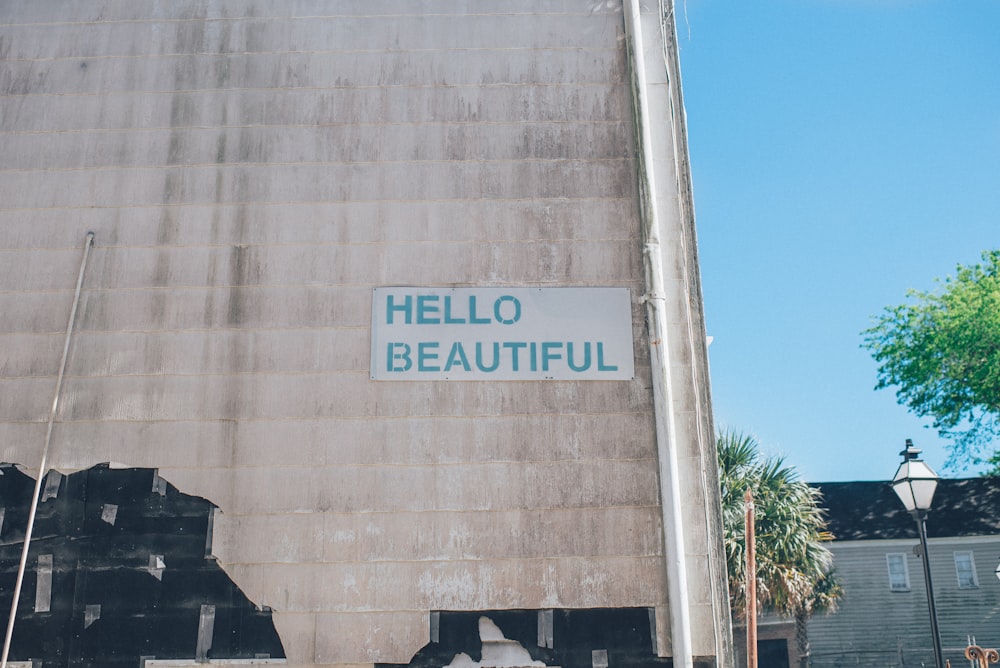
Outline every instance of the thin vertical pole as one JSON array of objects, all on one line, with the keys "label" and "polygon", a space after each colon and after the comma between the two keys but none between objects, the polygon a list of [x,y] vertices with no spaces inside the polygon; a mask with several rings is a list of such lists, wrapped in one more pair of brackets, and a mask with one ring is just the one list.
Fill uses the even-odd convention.
[{"label": "thin vertical pole", "polygon": [[49,415],[46,434],[28,517],[26,531],[18,569],[0,664],[0,668],[6,668],[20,595],[27,562],[31,537],[41,490],[42,479],[46,468],[53,427],[58,408],[58,403],[65,372],[69,349],[90,249],[93,245],[94,233],[90,232],[86,237],[84,252],[79,271],[70,315],[66,331],[63,350],[55,389]]},{"label": "thin vertical pole", "polygon": [[757,649],[757,606],[756,583],[755,542],[755,510],[752,491],[747,489],[744,500],[745,506],[746,571],[745,576],[746,598],[747,646],[747,668],[757,668],[758,664]]},{"label": "thin vertical pole", "polygon": [[935,660],[937,668],[945,668],[933,590],[929,560],[926,525],[926,516],[922,513],[915,513],[922,552],[922,558],[926,588]]}]

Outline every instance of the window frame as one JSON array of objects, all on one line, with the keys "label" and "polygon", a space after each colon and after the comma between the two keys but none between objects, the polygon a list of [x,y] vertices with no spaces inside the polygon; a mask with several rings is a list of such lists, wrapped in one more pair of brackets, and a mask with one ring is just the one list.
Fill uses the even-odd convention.
[{"label": "window frame", "polygon": [[[903,552],[892,552],[886,554],[886,560],[889,588],[890,592],[907,592],[911,591],[911,584],[909,572],[907,553]],[[901,573],[894,573],[893,568],[893,564],[894,558],[901,562],[902,568]],[[902,574],[902,582],[894,582],[894,577]]]},{"label": "window frame", "polygon": [[[979,589],[978,574],[977,576],[974,554],[972,550],[953,551],[953,559],[955,567],[957,584],[959,589]],[[968,556],[969,574],[971,577],[971,582],[963,582],[961,571],[959,569],[959,556]]]}]

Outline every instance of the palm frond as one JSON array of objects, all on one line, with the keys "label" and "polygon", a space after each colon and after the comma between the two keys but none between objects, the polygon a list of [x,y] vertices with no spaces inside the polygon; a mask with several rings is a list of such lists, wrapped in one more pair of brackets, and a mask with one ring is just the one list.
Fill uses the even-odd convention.
[{"label": "palm frond", "polygon": [[780,457],[762,457],[758,443],[753,436],[735,431],[723,431],[718,436],[717,444],[722,501],[724,537],[732,609],[741,618],[746,599],[745,564],[744,494],[748,488],[754,495],[758,600],[760,605],[790,615],[832,608],[841,592],[832,571],[832,553],[822,544],[832,538],[827,529],[819,491],[799,479],[797,472]]}]

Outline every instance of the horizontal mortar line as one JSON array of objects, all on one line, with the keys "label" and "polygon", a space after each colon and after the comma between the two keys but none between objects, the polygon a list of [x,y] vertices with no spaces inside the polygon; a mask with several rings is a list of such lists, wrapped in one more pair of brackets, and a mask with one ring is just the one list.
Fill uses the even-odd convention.
[{"label": "horizontal mortar line", "polygon": [[[65,380],[82,380],[91,381],[146,378],[203,378],[222,377],[227,378],[274,377],[291,377],[314,376],[332,377],[363,374],[368,376],[370,369],[322,369],[320,370],[286,371],[276,370],[226,370],[203,372],[185,372],[173,371],[151,372],[118,372],[102,370],[98,372],[83,374],[64,374]],[[50,381],[57,376],[50,374],[44,375],[10,375],[0,376],[0,384],[8,381],[31,380],[41,380]]]},{"label": "horizontal mortar line", "polygon": [[[592,279],[588,280],[581,279],[569,284],[565,276],[550,279],[537,279],[530,281],[519,281],[517,285],[512,285],[508,282],[496,282],[492,281],[488,284],[476,281],[469,281],[444,283],[438,282],[434,285],[383,280],[351,283],[323,283],[319,282],[301,283],[220,283],[215,285],[195,284],[182,285],[178,284],[162,285],[100,287],[100,285],[90,285],[85,281],[83,287],[83,294],[111,292],[158,292],[174,290],[182,290],[188,292],[203,292],[207,290],[296,290],[314,288],[322,290],[353,290],[357,291],[388,287],[405,288],[430,288],[444,290],[463,288],[533,288],[556,287],[575,288],[600,287],[606,284],[617,285],[637,285],[636,277],[626,276],[619,278]],[[58,295],[73,291],[73,287],[67,286],[60,288],[9,290],[0,290],[0,295]]]},{"label": "horizontal mortar line", "polygon": [[[95,381],[142,378],[226,378],[256,376],[267,377],[274,376],[278,377],[293,376],[319,376],[323,377],[336,376],[361,375],[367,376],[371,371],[367,368],[362,369],[333,369],[306,371],[264,371],[222,370],[211,372],[176,372],[172,371],[162,372],[104,373],[103,368],[100,373],[68,374],[63,375],[67,379],[90,381]],[[54,377],[50,374],[34,376],[0,376],[0,383],[16,380],[50,380]]]},{"label": "horizontal mortar line", "polygon": [[[187,202],[113,205],[87,205],[36,207],[16,207],[0,208],[0,213],[40,210],[41,211],[77,211],[81,210],[91,212],[114,211],[121,209],[142,209],[157,212],[164,208],[200,208],[204,209],[229,208],[243,208],[249,205],[260,208],[269,207],[321,207],[334,208],[364,206],[402,204],[477,204],[483,206],[492,206],[495,201],[502,198],[472,197],[459,198],[381,199],[318,200],[264,200]],[[631,196],[613,197],[590,196],[560,197],[505,197],[501,201],[549,206],[556,204],[580,204],[592,202],[615,202],[632,204],[636,198]],[[68,227],[70,223],[61,223]],[[286,224],[281,227],[291,227]]]},{"label": "horizontal mortar line", "polygon": [[[2,23],[0,27],[43,27],[92,25],[96,26],[134,24],[152,24],[211,23],[218,22],[241,23],[253,23],[311,21],[322,19],[343,19],[347,20],[368,19],[445,17],[461,18],[470,17],[565,17],[569,16],[582,17],[593,17],[593,12],[564,12],[484,12],[472,13],[442,12],[410,13],[356,14],[327,14],[313,15],[209,17],[181,18],[135,18],[40,22]],[[619,14],[617,10],[606,14]]]},{"label": "horizontal mortar line", "polygon": [[[391,564],[409,565],[443,563],[454,564],[488,562],[521,562],[583,560],[610,560],[663,558],[663,551],[639,551],[632,553],[606,552],[594,552],[590,554],[581,554],[577,552],[562,554],[549,554],[544,556],[487,554],[480,556],[469,556],[467,551],[461,551],[462,556],[439,555],[422,558],[403,558],[360,556],[353,558],[330,558],[320,555],[289,561],[272,560],[252,561],[223,561],[213,550],[212,554],[227,567],[260,567],[278,566],[315,567],[343,565],[350,565],[363,568],[368,565],[384,566]],[[147,567],[137,564],[134,570],[145,571]],[[22,540],[8,544],[23,544]],[[335,547],[325,551],[336,552]],[[167,563],[167,571],[171,567]],[[34,540],[44,540],[40,538]]]},{"label": "horizontal mortar line", "polygon": [[[368,332],[371,328],[370,323],[354,325],[304,326],[301,325],[284,327],[252,327],[229,326],[207,327],[142,329],[131,328],[113,329],[80,329],[74,333],[74,338],[94,339],[111,338],[121,335],[150,336],[154,335],[181,336],[208,334],[212,335],[219,334],[287,334],[291,332],[313,332],[317,333],[330,332]],[[11,337],[48,338],[66,335],[64,330],[44,331],[0,332],[0,337]],[[633,319],[633,325],[643,321]]]},{"label": "horizontal mortar line", "polygon": [[281,50],[203,51],[172,52],[168,53],[114,54],[79,54],[44,57],[26,57],[6,58],[5,62],[24,63],[38,63],[91,61],[140,60],[144,61],[174,58],[242,58],[258,56],[264,57],[285,56],[323,56],[361,54],[392,55],[449,53],[489,53],[493,52],[506,53],[514,52],[531,53],[557,52],[578,53],[618,53],[622,51],[618,46],[578,45],[547,46],[543,45],[522,46],[492,46],[421,47],[411,48],[399,47],[336,49],[316,49],[312,50],[296,49]]},{"label": "horizontal mortar line", "polygon": [[[65,374],[64,379],[71,380],[95,381],[146,378],[231,378],[274,377],[330,377],[362,375],[366,377],[370,375],[370,369],[343,368],[345,369],[295,370],[225,370],[201,372],[166,371],[156,372],[152,371],[120,372],[102,370],[95,373]],[[56,377],[53,373],[43,375],[8,375],[0,376],[0,384],[9,381],[21,381],[25,380],[50,381]]]},{"label": "horizontal mortar line", "polygon": [[[274,208],[298,209],[302,208],[335,209],[390,206],[451,205],[464,207],[493,207],[499,202],[545,208],[560,206],[568,208],[590,204],[609,203],[615,205],[629,204],[630,209],[636,199],[632,197],[597,197],[591,196],[569,197],[476,198],[428,199],[384,199],[257,201],[186,202],[146,204],[92,205],[68,205],[41,207],[18,207],[0,208],[0,215],[17,214],[28,212],[85,212],[95,214],[134,210],[161,214],[163,209],[201,209],[212,211],[217,209]],[[277,227],[284,229],[309,228],[309,223],[299,222],[291,224],[265,220],[262,229]],[[515,227],[523,224],[518,220],[501,220],[496,227]],[[74,221],[58,220],[57,224],[62,228],[73,229]],[[116,223],[122,226],[143,228],[142,223],[125,222]],[[204,230],[209,224],[201,222],[192,229]],[[192,222],[178,221],[191,227]],[[33,229],[39,227],[38,223],[31,223]],[[159,224],[158,222],[145,224],[151,226]],[[48,221],[51,225],[57,221]]]},{"label": "horizontal mortar line", "polygon": [[[522,512],[523,508],[491,508],[473,510],[458,508],[395,510],[364,510],[354,511],[332,510],[313,510],[282,512],[259,512],[249,513],[234,511],[227,511],[223,513],[227,520],[238,520],[245,518],[308,517],[313,515],[356,516],[365,516],[369,515],[380,516],[440,514],[444,515],[489,514],[504,514]],[[636,504],[621,506],[577,506],[533,507],[526,510],[534,512],[556,512],[575,513],[581,511],[591,511],[616,512],[623,508],[641,510],[659,510],[660,504]],[[656,458],[647,458],[651,461],[656,461]],[[165,469],[174,467],[160,467]]]},{"label": "horizontal mortar line", "polygon": [[[505,561],[527,561],[545,559],[603,558],[608,559],[641,559],[662,556],[662,552],[648,551],[629,553],[606,553],[598,552],[588,555],[577,552],[564,555],[525,556],[507,555],[469,556],[468,550],[455,550],[463,556],[444,556],[440,554],[447,550],[437,550],[439,555],[422,558],[365,557],[347,558],[329,558],[321,554],[294,561],[273,560],[261,561],[225,561],[226,566],[233,567],[280,566],[316,566],[349,564],[362,567],[368,564],[415,564],[436,562]],[[337,542],[325,542],[317,543],[320,552],[337,552]],[[18,541],[18,536],[11,536],[0,542],[0,546],[7,546],[23,544],[23,534]],[[49,540],[62,540],[64,536],[37,535],[32,541],[43,544]],[[139,571],[147,571],[146,565],[137,563],[132,569]],[[347,543],[348,547],[342,551],[357,551]],[[122,568],[116,565],[105,567],[109,570]],[[212,556],[221,559],[213,550]],[[323,549],[323,545],[331,545],[329,549]],[[311,552],[307,547],[303,552]],[[165,569],[170,570],[169,562]],[[262,552],[267,550],[258,548]]]},{"label": "horizontal mortar line", "polygon": [[[332,457],[324,457],[323,461],[297,464],[252,464],[258,457],[243,456],[246,462],[221,461],[191,465],[172,464],[170,458],[156,458],[159,462],[155,468],[176,471],[191,471],[204,472],[217,471],[242,472],[248,475],[266,471],[294,472],[303,469],[313,470],[320,469],[340,470],[349,469],[421,469],[443,467],[449,468],[503,466],[513,465],[534,466],[544,464],[555,464],[594,465],[611,463],[630,464],[639,464],[658,461],[655,455],[640,457],[592,457],[585,454],[576,456],[562,455],[556,458],[549,457],[551,450],[547,449],[541,459],[508,459],[488,458],[457,460],[445,460],[428,458],[409,461],[398,460],[392,461],[345,461]],[[320,450],[340,451],[340,446],[330,445]],[[109,448],[107,452],[101,449],[100,454],[115,454],[116,448]],[[390,448],[387,456],[393,456]],[[80,454],[75,452],[58,454]],[[380,451],[380,456],[387,454]],[[184,458],[188,463],[191,458]]]},{"label": "horizontal mortar line", "polygon": [[[128,372],[102,371],[83,374],[66,374],[62,377],[68,380],[99,381],[117,381],[123,379],[156,378],[161,379],[218,378],[238,378],[242,379],[276,377],[314,377],[335,378],[339,376],[353,376],[360,375],[369,377],[370,369],[322,369],[320,370],[294,370],[290,371],[274,370],[226,370],[203,372],[192,372],[170,371],[154,372],[148,371]],[[0,385],[6,382],[23,381],[43,381],[50,382],[56,378],[56,374],[41,374],[37,375],[0,375]],[[561,381],[547,380],[541,382],[587,382],[592,379],[583,379],[576,381],[569,378]],[[472,382],[453,379],[446,382]],[[488,379],[477,379],[487,383]],[[636,365],[639,369],[647,367]]]},{"label": "horizontal mortar line", "polygon": [[209,131],[224,129],[285,129],[347,128],[424,127],[430,126],[451,127],[466,126],[470,127],[491,126],[531,127],[539,125],[570,126],[574,125],[585,126],[596,125],[629,127],[625,120],[579,118],[581,119],[551,119],[469,120],[390,121],[385,122],[371,121],[303,123],[259,123],[169,126],[147,126],[112,128],[81,128],[34,130],[0,130],[0,136],[25,136],[70,134],[147,133],[184,130]]},{"label": "horizontal mortar line", "polygon": [[[597,467],[610,463],[639,464],[648,463],[654,472],[657,461],[655,457],[630,460],[586,459],[531,460],[446,462],[428,460],[424,462],[380,462],[367,464],[327,462],[298,467],[297,469],[340,471],[347,473],[357,469],[369,470],[386,469],[432,469],[485,468],[516,465],[533,468],[541,464],[561,465],[566,464]],[[171,464],[168,460],[157,460],[156,466],[147,466],[140,464],[128,465],[129,468],[154,468],[164,473],[169,482],[169,472],[207,472],[216,471],[235,474],[242,472],[247,475],[255,475],[263,471],[273,470],[277,467],[267,465],[253,466],[226,464],[183,467]],[[316,512],[351,515],[363,513],[380,514],[392,512],[379,509],[366,508],[357,510],[333,510],[293,509],[238,513],[232,517],[291,515],[295,516],[308,515]],[[408,512],[463,512],[462,508],[412,509]],[[620,506],[609,507],[633,507],[638,508],[657,507],[641,503],[636,504],[626,503]],[[113,452],[100,452],[101,456],[120,454]],[[491,508],[481,510],[511,510]]]},{"label": "horizontal mortar line", "polygon": [[[120,334],[169,334],[224,333],[241,333],[303,331],[312,331],[321,332],[330,330],[337,331],[366,331],[370,329],[370,323],[351,325],[327,325],[283,327],[244,327],[234,326],[171,328],[141,329],[135,328],[95,329],[78,329],[73,336],[100,336]],[[58,330],[40,331],[32,330],[0,332],[0,336],[65,336],[65,328]]]},{"label": "horizontal mortar line", "polygon": [[[543,506],[500,508],[485,508],[477,509],[459,508],[384,510],[367,509],[354,511],[344,510],[315,509],[280,512],[270,511],[246,513],[229,510],[220,512],[228,521],[240,522],[243,518],[305,518],[318,515],[351,517],[413,515],[496,515],[526,512],[539,513],[573,513],[595,511],[615,513],[625,510],[659,511],[659,504],[629,504],[610,506]],[[158,467],[166,470],[174,467]],[[367,534],[362,533],[359,537],[364,538]]]},{"label": "horizontal mortar line", "polygon": [[[295,417],[246,417],[234,418],[218,417],[197,419],[185,418],[92,418],[67,420],[58,418],[55,423],[67,426],[75,424],[158,424],[259,423],[312,423],[323,424],[331,422],[354,421],[442,421],[461,420],[547,418],[560,417],[587,417],[602,418],[610,416],[635,417],[648,417],[652,408],[640,411],[605,411],[601,412],[581,411],[563,411],[520,413],[485,413],[446,415],[442,414],[410,415],[342,415]],[[47,415],[34,420],[0,420],[0,424],[9,424],[29,426],[34,425],[46,426]],[[502,381],[511,384],[521,383],[542,382],[552,385],[561,384],[589,383],[595,381]]]},{"label": "horizontal mortar line", "polygon": [[[193,426],[211,423],[226,423],[230,425],[241,423],[253,424],[266,423],[282,424],[316,422],[317,426],[340,423],[347,421],[353,422],[390,423],[403,421],[412,422],[442,422],[463,420],[463,425],[469,421],[478,422],[488,420],[513,419],[510,415],[500,416],[494,414],[472,415],[377,416],[360,417],[356,416],[333,416],[321,419],[314,416],[303,418],[239,418],[207,419],[199,421],[175,418],[153,419],[147,418],[125,419],[121,418],[109,419],[82,418],[69,421],[57,419],[55,424],[65,429],[90,425],[105,425],[119,429],[125,425],[146,426],[159,424],[170,425],[181,423]],[[647,418],[651,416],[652,408],[648,411],[636,414],[615,412],[595,413],[570,413],[564,412],[520,414],[520,419],[586,418],[607,420],[609,418]],[[36,425],[40,428],[44,428],[48,417],[40,415],[37,420],[0,421],[0,424],[25,427]],[[34,459],[35,453],[28,451],[27,455]],[[225,469],[228,465],[220,465],[214,468]],[[265,465],[258,468],[272,468],[274,465]],[[140,457],[139,460],[149,460],[151,457]],[[202,470],[201,465],[190,470]],[[1,448],[13,451],[16,447]],[[170,466],[170,468],[182,468],[179,466]],[[254,459],[267,459],[259,456]],[[154,461],[161,461],[159,457]]]},{"label": "horizontal mortar line", "polygon": [[[246,290],[267,290],[316,288],[326,290],[344,289],[355,290],[379,287],[426,287],[422,285],[406,285],[399,282],[388,283],[384,281],[369,283],[300,283],[270,284],[214,285],[184,285],[176,284],[156,286],[118,287],[107,287],[84,285],[83,294],[118,292],[126,293],[174,291],[179,290],[189,291]],[[521,282],[513,287],[509,283],[485,285],[477,283],[467,283],[430,286],[443,289],[473,287],[478,288],[543,287],[593,287],[627,285],[635,285],[634,279],[628,278],[600,280],[578,281],[571,285],[566,284],[565,276],[544,281]],[[58,295],[73,291],[72,287],[61,288],[22,290],[0,290],[0,296],[7,295],[27,296],[32,295]]]},{"label": "horizontal mortar line", "polygon": [[240,201],[236,200],[192,202],[101,205],[53,206],[49,207],[0,207],[0,214],[31,211],[78,211],[179,208],[184,207],[205,207],[210,208],[219,206],[246,207],[315,205],[427,204],[433,203],[448,204],[468,203],[493,204],[500,202],[549,204],[556,203],[611,202],[634,202],[633,195],[600,197],[590,196],[567,196],[563,195],[531,197],[505,197],[485,195],[481,197],[373,199],[323,200],[292,200],[280,201],[276,200],[260,201],[252,200]]},{"label": "horizontal mortar line", "polygon": [[202,464],[194,466],[162,465],[158,468],[180,471],[197,471],[206,472],[216,469],[237,472],[280,471],[284,472],[303,471],[314,471],[322,469],[333,469],[337,470],[354,469],[376,470],[381,469],[409,469],[485,467],[519,465],[533,467],[541,465],[597,465],[613,463],[632,463],[657,462],[655,457],[624,458],[594,457],[583,459],[578,458],[568,459],[494,459],[475,461],[442,461],[438,460],[422,462],[389,462],[383,461],[367,463],[350,463],[334,461],[314,462],[298,465],[235,465],[227,463],[215,467]]},{"label": "horizontal mortar line", "polygon": [[[378,616],[380,621],[397,613],[407,615],[420,615],[425,621],[431,611],[481,613],[481,608],[456,609],[452,606],[442,604],[429,608],[396,608],[386,609],[376,608],[326,609],[283,609],[276,604],[265,601],[263,604],[284,618],[299,617],[315,618],[322,616],[338,616],[353,615]],[[607,605],[613,608],[646,608],[668,604],[665,598],[649,598],[629,599],[622,595],[613,599],[622,602],[617,605]],[[594,608],[594,604],[578,601],[576,605],[553,605],[546,603],[535,606],[539,609],[553,609],[586,610]],[[293,667],[318,665],[325,666],[338,665],[327,662],[321,663],[299,663]],[[365,664],[353,663],[339,665],[354,667],[377,665],[370,661]],[[653,585],[658,589],[666,597],[665,588],[657,584]],[[520,610],[525,606],[521,605],[515,608],[499,608],[503,610],[507,609]],[[225,659],[218,659],[221,665],[225,666]],[[223,566],[229,565],[220,561]],[[897,650],[892,650],[894,656]],[[447,600],[453,600],[452,596]]]},{"label": "horizontal mortar line", "polygon": [[[344,462],[335,460],[309,463],[297,466],[277,466],[268,464],[252,465],[229,462],[203,463],[196,466],[183,466],[169,463],[169,458],[164,459],[154,468],[191,472],[226,471],[234,473],[243,472],[249,474],[255,474],[261,471],[275,471],[329,469],[333,470],[360,469],[370,470],[381,469],[403,469],[458,468],[519,465],[527,466],[572,464],[577,465],[597,465],[611,463],[631,464],[658,461],[655,456],[628,458],[575,458],[563,457],[559,459],[486,459],[455,461],[445,461],[428,459],[420,461],[410,461]],[[266,513],[272,515],[289,514],[306,514],[313,511],[282,511]],[[339,511],[348,514],[353,514],[357,511]],[[259,515],[255,512],[242,515]],[[101,454],[116,454],[113,452],[104,452]],[[150,468],[137,465],[138,468]]]},{"label": "horizontal mortar line", "polygon": [[[377,413],[331,414],[324,416],[322,410],[301,415],[287,414],[260,417],[254,416],[213,415],[201,419],[200,423],[292,423],[317,421],[321,419],[378,422],[384,420],[438,420],[448,418],[459,420],[483,420],[501,417],[496,413],[469,413],[447,414],[441,412],[415,413],[400,415],[393,413]],[[128,412],[120,407],[117,397],[111,397],[106,417],[84,416],[69,418],[62,414],[56,419],[57,423],[65,426],[75,423],[121,423],[198,422],[192,418],[183,416],[158,418],[155,414],[164,412],[148,408],[144,410],[136,408],[134,416],[119,417],[113,414]],[[613,407],[600,412],[570,412],[557,408],[522,414],[523,418],[597,417],[647,415],[647,412],[633,413],[625,409],[617,410]],[[640,379],[629,381],[569,380],[473,381],[446,381],[471,385],[482,383],[544,383],[566,387],[600,383],[618,382],[624,386],[618,396],[623,396],[628,384],[640,385]],[[47,421],[47,416],[39,414],[35,420],[15,418],[0,420],[13,424],[31,424]],[[470,403],[480,404],[485,403],[476,392],[467,393],[455,392],[469,398]],[[377,405],[391,397],[373,396],[366,404]],[[138,402],[149,395],[146,390],[132,395]],[[442,381],[371,381],[418,384],[418,382],[430,383]],[[336,411],[342,402],[331,399],[331,411]],[[198,412],[198,410],[169,412],[189,414]],[[608,397],[598,393],[593,395],[596,400]],[[367,380],[367,374],[358,374]],[[80,410],[89,414],[91,410]]]},{"label": "horizontal mortar line", "polygon": [[[422,624],[426,628],[428,614],[433,611],[454,612],[465,612],[482,615],[482,608],[468,608],[456,609],[454,603],[448,604],[443,603],[427,608],[411,608],[395,607],[388,609],[377,607],[361,607],[344,603],[344,608],[317,608],[313,607],[288,609],[282,608],[280,602],[264,599],[261,603],[283,618],[292,615],[308,616],[310,618],[318,618],[324,616],[365,615],[379,617],[375,628],[382,629],[378,624],[385,624],[384,620],[394,614],[419,615],[423,618]],[[616,606],[608,603],[606,607],[617,608],[648,608],[667,604],[665,587],[655,582],[652,586],[646,586],[637,592],[638,598],[627,598],[624,593],[614,597],[614,600],[624,602]],[[343,645],[337,645],[338,649],[324,653],[322,649],[316,651],[315,655],[321,658],[315,660],[308,658],[303,662],[290,663],[289,659],[280,659],[282,665],[289,664],[293,668],[301,668],[305,666],[346,666],[352,668],[377,665],[382,662],[369,659],[367,663],[334,663],[336,654]],[[558,605],[546,604],[538,605],[538,609],[575,610],[585,610],[594,609],[595,604],[588,596],[588,600],[578,599],[575,605],[562,604]],[[221,667],[245,665],[236,660],[218,659],[210,660]],[[450,594],[445,594],[439,598],[443,601],[455,601],[461,597]],[[169,665],[166,660],[151,659],[150,666]],[[647,589],[663,594],[663,598],[648,597]],[[431,595],[424,595],[417,591],[417,596],[422,599],[432,599]],[[518,610],[523,609],[528,602],[513,608],[499,608]],[[330,631],[323,629],[316,634],[317,638]],[[658,578],[662,578],[663,573],[661,569],[655,573]],[[256,666],[250,659],[244,659],[238,661],[249,662],[251,666]],[[343,598],[350,598],[358,596],[345,593]],[[185,660],[196,666],[195,658]],[[228,563],[219,561],[223,568],[229,567]],[[279,659],[271,659],[262,661],[276,663]],[[312,631],[307,631],[308,638],[312,638]],[[530,602],[535,599],[518,599]],[[496,596],[491,596],[489,600],[494,600]],[[407,600],[407,605],[415,603]],[[614,589],[620,591],[620,585]],[[409,660],[401,656],[402,661]],[[655,559],[663,560],[663,556]],[[694,665],[707,665],[699,663]]]},{"label": "horizontal mortar line", "polygon": [[627,81],[623,80],[595,81],[532,82],[507,82],[419,83],[397,84],[386,83],[352,84],[338,84],[327,86],[224,87],[163,90],[117,90],[69,92],[47,92],[7,93],[1,98],[50,97],[94,97],[105,98],[124,95],[170,95],[202,93],[216,94],[234,92],[305,92],[347,90],[423,89],[447,89],[468,88],[476,90],[487,88],[567,88],[576,89],[592,87],[625,89]]},{"label": "horizontal mortar line", "polygon": [[[273,248],[289,249],[300,248],[338,248],[347,249],[361,247],[406,246],[482,245],[486,246],[507,245],[556,244],[577,243],[581,244],[633,242],[640,243],[640,237],[592,237],[583,238],[570,237],[534,238],[403,239],[393,239],[358,241],[307,241],[295,242],[291,241],[271,242],[262,241],[246,242],[235,240],[231,242],[193,243],[136,244],[120,243],[101,244],[96,237],[94,247],[104,249],[127,250],[183,250],[204,249],[221,250],[235,247],[268,249]],[[22,254],[33,253],[80,251],[80,246],[64,246],[0,247],[0,253]],[[518,221],[517,226],[524,225]]]},{"label": "horizontal mortar line", "polygon": [[[297,506],[286,510],[264,509],[260,513],[248,509],[236,514],[227,510],[224,514],[229,518],[266,517],[270,518],[288,516],[303,518],[314,514],[331,515],[371,515],[376,516],[403,513],[411,514],[440,513],[456,514],[493,512],[498,513],[517,511],[519,507],[469,509],[457,507],[395,509],[391,510],[367,507],[356,510],[308,508]],[[453,464],[431,462],[421,465],[386,465],[373,464],[368,466],[346,465],[326,465],[322,467],[310,467],[344,471],[365,468],[372,469],[382,468],[389,469],[416,468],[429,469],[486,467],[494,462],[475,462],[467,464]],[[194,470],[202,470],[197,468],[183,468],[160,462],[153,466],[146,466],[139,464],[127,468],[155,468],[162,477],[169,482],[171,472],[181,473]],[[642,510],[660,507],[646,503],[636,503],[622,502],[615,505],[573,506],[569,507],[595,510],[624,508]],[[250,471],[273,468],[264,466],[253,468],[246,467],[220,466],[204,469],[227,472]],[[529,509],[550,512],[566,506],[533,506]],[[546,463],[547,460],[512,463],[523,463],[525,467],[535,467],[540,463]],[[656,469],[656,458],[647,460],[651,471]],[[71,466],[60,466],[52,466],[55,470],[76,468]],[[571,463],[574,460],[556,460],[556,464]],[[608,503],[607,499],[596,499],[595,503]],[[594,466],[599,466],[608,462],[595,461]],[[497,465],[506,465],[512,462],[496,462]]]},{"label": "horizontal mortar line", "polygon": [[[343,325],[255,328],[231,327],[211,327],[172,329],[95,329],[79,330],[74,332],[74,338],[102,337],[107,335],[128,334],[144,335],[159,334],[179,335],[205,333],[249,333],[262,332],[271,333],[339,331],[370,331],[370,323],[362,325]],[[47,332],[30,331],[20,332],[0,332],[0,337],[9,336],[41,336],[48,337],[65,336],[65,330],[54,330]]]},{"label": "horizontal mortar line", "polygon": [[[481,608],[471,608],[459,609],[454,607],[454,602],[450,605],[442,603],[433,607],[413,608],[326,610],[283,609],[265,601],[265,605],[284,618],[306,618],[314,624],[317,617],[332,616],[363,615],[367,617],[377,616],[379,620],[386,619],[397,613],[404,615],[420,615],[425,621],[430,612],[439,611],[448,613],[457,612],[479,613]],[[631,599],[622,595],[614,599],[621,602],[616,606],[609,603],[608,607],[617,608],[645,608],[666,605],[665,588],[655,584],[664,597]],[[584,610],[593,609],[594,605],[579,601],[574,605],[565,604],[555,605],[543,602],[531,609],[553,609]],[[306,663],[297,665],[332,665],[326,655],[331,653],[317,650],[316,655],[321,656],[324,663]],[[811,650],[812,654],[825,656],[832,655],[841,656],[841,652],[825,652],[821,653]],[[370,666],[374,663],[370,661],[366,664],[341,664],[354,668],[360,666]],[[524,609],[524,604],[514,608],[499,608],[503,610],[510,609],[517,610]],[[220,658],[220,663],[224,666],[226,660]],[[892,649],[892,654],[896,655],[896,650]],[[400,657],[405,661],[407,657]]]},{"label": "horizontal mortar line", "polygon": [[613,163],[632,163],[632,158],[625,156],[610,157],[550,158],[497,158],[493,159],[471,158],[461,158],[451,159],[445,158],[401,160],[312,161],[261,162],[241,161],[186,163],[119,165],[89,165],[77,167],[39,167],[0,169],[0,174],[70,173],[75,172],[93,173],[110,172],[156,171],[167,172],[188,169],[224,169],[288,167],[348,167],[363,166],[370,167],[412,165],[459,165],[464,167],[470,164],[483,165],[522,164]]}]

